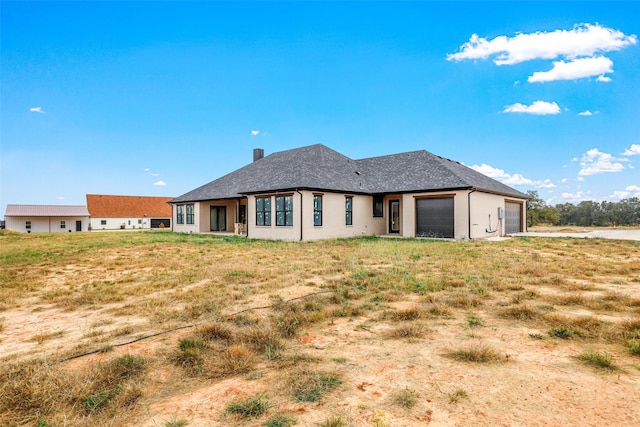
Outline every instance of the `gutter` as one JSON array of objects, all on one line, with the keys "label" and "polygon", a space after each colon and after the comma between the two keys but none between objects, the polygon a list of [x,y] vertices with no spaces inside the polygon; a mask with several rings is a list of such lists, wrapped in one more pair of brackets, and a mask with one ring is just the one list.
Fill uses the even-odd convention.
[{"label": "gutter", "polygon": [[471,198],[470,199],[471,194],[477,191],[477,190],[474,186],[468,194],[468,235],[467,235],[469,240],[472,240],[471,233],[471,206],[470,202]]},{"label": "gutter", "polygon": [[301,205],[300,206],[300,241],[303,241],[303,217],[304,219],[303,212],[303,196],[298,189],[297,187],[295,190],[300,196]]},{"label": "gutter", "polygon": [[249,238],[249,223],[248,219],[249,217],[249,211],[248,206],[249,208],[248,201],[248,196],[246,195],[244,195],[246,202],[246,210],[245,214],[246,228],[245,233],[246,231],[246,238]]}]

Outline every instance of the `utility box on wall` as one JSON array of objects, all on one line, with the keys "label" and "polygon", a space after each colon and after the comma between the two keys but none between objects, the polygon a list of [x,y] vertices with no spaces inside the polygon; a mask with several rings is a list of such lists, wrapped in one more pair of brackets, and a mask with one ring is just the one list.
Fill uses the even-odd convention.
[{"label": "utility box on wall", "polygon": [[504,208],[500,207],[498,207],[498,219],[504,219],[505,217],[505,212]]}]

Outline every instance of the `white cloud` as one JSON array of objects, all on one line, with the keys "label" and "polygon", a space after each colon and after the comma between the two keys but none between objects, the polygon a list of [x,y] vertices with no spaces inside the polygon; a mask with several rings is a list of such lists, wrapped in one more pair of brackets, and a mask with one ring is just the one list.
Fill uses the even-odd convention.
[{"label": "white cloud", "polygon": [[602,152],[595,148],[587,151],[582,157],[580,163],[581,167],[582,167],[578,174],[580,176],[586,176],[604,173],[612,173],[619,172],[625,169],[621,161],[625,161],[625,159],[620,159],[614,158],[611,154]]},{"label": "white cloud", "polygon": [[156,177],[160,175],[157,173],[151,173],[150,175],[154,177]]},{"label": "white cloud", "polygon": [[144,170],[145,172],[149,172],[150,170],[150,168],[145,168]]},{"label": "white cloud", "polygon": [[30,112],[38,113],[42,114],[46,114],[46,111],[43,110],[42,107],[32,107],[31,109],[30,107]]},{"label": "white cloud", "polygon": [[565,183],[569,180],[566,178],[562,178],[561,181],[563,183]]},{"label": "white cloud", "polygon": [[571,193],[565,192],[561,193],[560,198],[566,202],[574,203],[579,202],[586,200],[593,200],[593,198],[590,191],[579,191],[575,193]]},{"label": "white cloud", "polygon": [[600,75],[596,80],[596,81],[601,82],[611,82],[612,80],[611,78],[603,75]]},{"label": "white cloud", "polygon": [[528,82],[545,82],[561,80],[573,80],[582,78],[586,78],[594,76],[602,76],[606,73],[613,73],[613,62],[608,58],[601,56],[597,57],[579,58],[572,61],[566,62],[562,60],[553,62],[553,67],[550,71],[542,72],[535,72],[528,78]]},{"label": "white cloud", "polygon": [[621,200],[626,198],[635,197],[640,197],[640,186],[636,185],[631,185],[626,187],[624,191],[614,191],[609,197],[610,199],[617,200]]},{"label": "white cloud", "polygon": [[532,186],[536,188],[553,188],[557,186],[548,179],[542,181],[529,179],[520,174],[514,174],[512,175],[507,173],[503,170],[486,164],[479,165],[472,165],[470,168],[499,181],[507,185],[516,186]]},{"label": "white cloud", "polygon": [[640,155],[640,144],[632,144],[628,149],[627,148],[623,154],[625,156],[627,156]]},{"label": "white cloud", "polygon": [[473,34],[468,42],[464,43],[457,53],[447,55],[447,60],[460,61],[470,59],[486,59],[493,56],[495,65],[511,65],[535,59],[553,59],[561,57],[572,59],[580,57],[589,57],[602,52],[616,51],[637,43],[637,39],[635,35],[628,36],[620,31],[604,27],[597,24],[580,24],[569,30],[556,30],[552,32],[537,32],[529,34],[518,34],[512,37],[498,36],[491,40]]},{"label": "white cloud", "polygon": [[165,186],[167,185],[164,181],[160,180],[158,181],[153,183],[154,186]]},{"label": "white cloud", "polygon": [[600,113],[599,111],[591,112],[590,110],[586,110],[577,114],[580,116],[590,116],[595,115]]},{"label": "white cloud", "polygon": [[256,136],[261,132],[258,130],[252,130],[251,133],[252,136]]},{"label": "white cloud", "polygon": [[516,103],[505,107],[503,112],[508,113],[524,113],[538,115],[549,115],[560,114],[560,109],[556,102],[535,101],[530,105],[528,106],[520,103]]}]

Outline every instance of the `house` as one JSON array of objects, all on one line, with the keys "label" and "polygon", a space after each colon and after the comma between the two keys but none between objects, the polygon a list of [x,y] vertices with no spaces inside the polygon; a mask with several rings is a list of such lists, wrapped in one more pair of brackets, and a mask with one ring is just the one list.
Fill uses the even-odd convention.
[{"label": "house", "polygon": [[88,212],[91,216],[91,230],[165,228],[170,229],[171,223],[172,208],[168,203],[173,197],[128,196],[112,195],[86,194]]},{"label": "house", "polygon": [[9,204],[6,209],[5,216],[5,225],[6,229],[21,232],[31,233],[32,232],[73,232],[88,231],[90,216],[86,206],[35,205],[21,205]]},{"label": "house", "polygon": [[424,150],[356,160],[351,159],[321,144],[273,153],[265,158],[263,149],[254,149],[254,162],[172,200],[174,231],[194,233],[238,231],[252,238],[293,240],[308,240],[369,235],[389,235],[403,237],[432,237],[464,240],[485,238],[523,231],[526,223],[526,195],[457,162],[437,156]]}]

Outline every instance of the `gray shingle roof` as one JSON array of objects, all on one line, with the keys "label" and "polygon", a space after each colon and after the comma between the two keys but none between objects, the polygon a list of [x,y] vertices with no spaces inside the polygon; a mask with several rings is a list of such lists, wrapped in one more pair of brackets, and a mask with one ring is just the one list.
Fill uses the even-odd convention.
[{"label": "gray shingle roof", "polygon": [[461,164],[432,154],[425,150],[357,160],[353,160],[321,144],[274,153],[180,196],[170,202],[175,203],[208,200],[237,198],[245,194],[298,189],[311,189],[368,194],[381,193],[426,191],[474,188],[516,197],[527,197],[520,192]]}]

